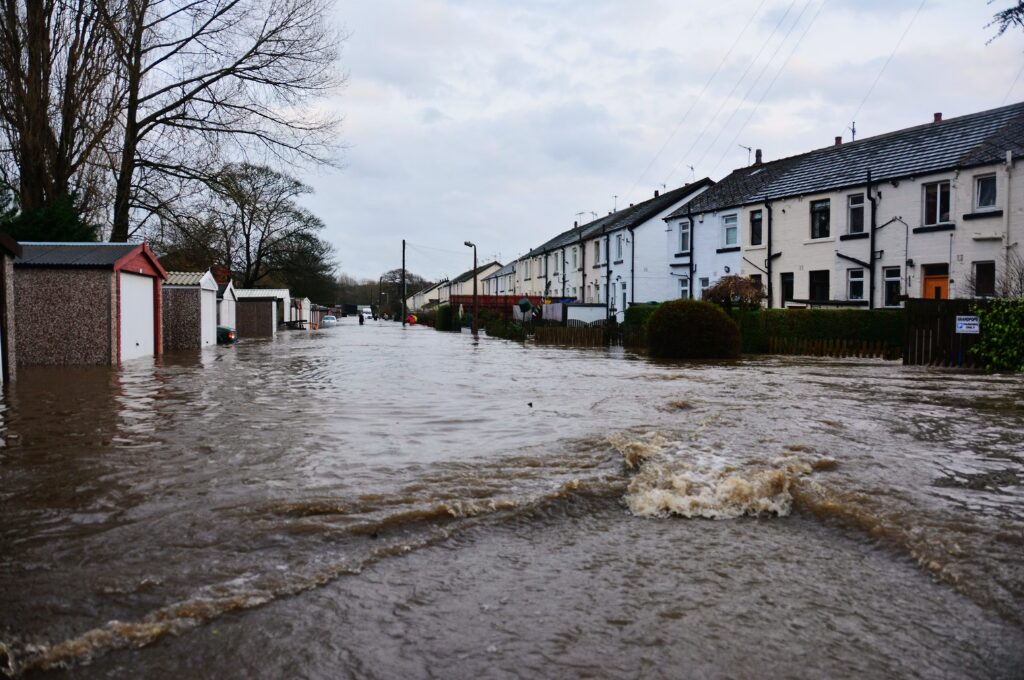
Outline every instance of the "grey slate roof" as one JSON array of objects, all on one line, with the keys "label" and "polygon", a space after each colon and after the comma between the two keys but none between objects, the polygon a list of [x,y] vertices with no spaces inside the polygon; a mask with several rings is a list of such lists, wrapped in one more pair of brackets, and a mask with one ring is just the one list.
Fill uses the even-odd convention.
[{"label": "grey slate roof", "polygon": [[[885,181],[995,163],[1004,159],[1007,150],[1024,155],[1024,102],[908,128],[835,146],[830,146],[765,164],[738,169],[692,202],[690,206],[693,211],[712,211],[761,201],[828,191],[865,184],[868,170],[874,181]],[[669,218],[682,216],[686,211],[675,211]]]},{"label": "grey slate roof", "polygon": [[501,263],[493,261],[479,266],[475,269],[472,269],[465,272],[451,281],[452,284],[470,280],[480,272],[493,265]]},{"label": "grey slate roof", "polygon": [[528,253],[523,257],[530,257],[541,254],[594,237],[595,235],[635,227],[663,211],[689,194],[702,188],[715,184],[708,177],[666,192],[660,195],[563,232]]},{"label": "grey slate roof", "polygon": [[139,244],[111,243],[68,243],[22,242],[22,254],[13,262],[17,266],[66,267],[101,268],[111,268],[122,258],[138,248]]},{"label": "grey slate roof", "polygon": [[172,286],[198,286],[207,272],[192,272],[168,271],[168,276],[165,285]]},{"label": "grey slate roof", "polygon": [[507,264],[500,269],[484,278],[483,280],[487,280],[492,278],[496,278],[513,273],[515,270],[515,261],[514,261]]}]

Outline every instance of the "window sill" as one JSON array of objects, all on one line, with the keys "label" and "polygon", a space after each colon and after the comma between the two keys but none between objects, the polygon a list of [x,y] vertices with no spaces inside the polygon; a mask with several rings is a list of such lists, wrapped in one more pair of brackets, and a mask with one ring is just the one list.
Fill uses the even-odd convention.
[{"label": "window sill", "polygon": [[592,269],[598,269],[602,268],[603,265],[600,264],[596,264],[592,266]]},{"label": "window sill", "polygon": [[690,255],[690,251],[686,251],[684,252],[678,252],[674,254],[674,257],[686,257]]},{"label": "window sill", "polygon": [[840,235],[839,239],[842,241],[865,239],[869,237],[869,234],[866,232],[860,232],[858,233],[851,233]]},{"label": "window sill", "polygon": [[718,248],[715,252],[719,254],[737,252],[741,250],[740,246],[730,246],[728,247]]},{"label": "window sill", "polygon": [[755,251],[766,250],[766,246],[762,244],[760,245],[749,245],[747,248],[748,251]]},{"label": "window sill", "polygon": [[814,238],[803,241],[805,245],[815,244],[822,243],[834,243],[836,239],[830,236],[825,236],[827,237]]},{"label": "window sill", "polygon": [[613,264],[617,265],[623,263],[623,260],[621,259],[613,261]]},{"label": "window sill", "polygon": [[925,233],[949,231],[955,230],[955,223],[941,223],[943,224],[930,225],[918,227],[913,229],[912,232],[916,234],[921,233]]},{"label": "window sill", "polygon": [[976,212],[965,214],[961,217],[965,220],[972,220],[997,217],[1003,217],[1003,209],[993,209],[991,210],[977,210]]}]

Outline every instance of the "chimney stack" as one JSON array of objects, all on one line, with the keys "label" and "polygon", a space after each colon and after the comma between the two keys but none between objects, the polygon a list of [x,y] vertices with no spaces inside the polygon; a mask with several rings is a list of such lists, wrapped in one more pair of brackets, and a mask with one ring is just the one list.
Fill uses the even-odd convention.
[{"label": "chimney stack", "polygon": [[934,122],[937,123],[942,122],[942,114],[941,112],[937,112],[935,113],[934,114]]},{"label": "chimney stack", "polygon": [[834,143],[837,147],[838,146],[842,144],[842,137],[840,136],[836,136],[835,139]]},{"label": "chimney stack", "polygon": [[658,198],[659,196],[659,190],[655,189],[657,190],[654,190],[654,198]]},{"label": "chimney stack", "polygon": [[759,148],[755,150],[755,158],[754,165],[762,165],[762,150]]},{"label": "chimney stack", "polygon": [[578,221],[574,221],[574,228],[578,228],[579,224],[578,225]]}]

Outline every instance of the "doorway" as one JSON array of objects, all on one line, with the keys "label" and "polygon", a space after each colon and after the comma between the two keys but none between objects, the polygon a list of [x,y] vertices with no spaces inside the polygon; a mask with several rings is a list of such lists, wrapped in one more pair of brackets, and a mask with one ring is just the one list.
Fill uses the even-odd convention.
[{"label": "doorway", "polygon": [[929,299],[948,299],[949,289],[949,265],[944,263],[942,264],[935,264],[923,265],[922,288],[922,298]]}]

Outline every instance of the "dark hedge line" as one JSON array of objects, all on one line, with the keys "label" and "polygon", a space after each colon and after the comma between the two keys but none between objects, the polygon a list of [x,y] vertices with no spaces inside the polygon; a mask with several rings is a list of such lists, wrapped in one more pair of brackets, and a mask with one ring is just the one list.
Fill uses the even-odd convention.
[{"label": "dark hedge line", "polygon": [[660,305],[650,318],[647,327],[647,342],[649,353],[652,357],[694,359],[734,358],[739,356],[741,348],[740,334],[737,325],[719,306],[707,302],[692,300],[676,300]]},{"label": "dark hedge line", "polygon": [[524,325],[515,321],[506,321],[500,318],[493,318],[486,323],[484,330],[487,336],[517,341],[525,341],[527,336],[527,331]]},{"label": "dark hedge line", "polygon": [[768,351],[769,339],[826,340],[842,340],[873,343],[882,342],[897,347],[902,346],[904,331],[903,310],[797,309],[762,309],[758,310],[734,310],[731,315],[740,328],[744,353],[763,353]]},{"label": "dark hedge line", "polygon": [[435,329],[439,331],[451,331],[456,330],[453,317],[453,311],[450,305],[440,305],[437,310]]},{"label": "dark hedge line", "polygon": [[625,312],[623,325],[624,329],[632,330],[645,327],[652,314],[658,309],[660,303],[645,303],[643,304],[635,304],[628,307]]}]

